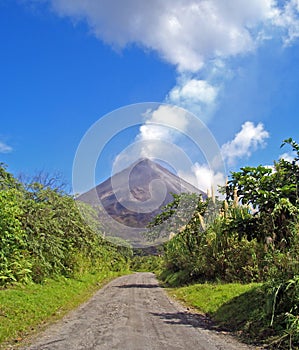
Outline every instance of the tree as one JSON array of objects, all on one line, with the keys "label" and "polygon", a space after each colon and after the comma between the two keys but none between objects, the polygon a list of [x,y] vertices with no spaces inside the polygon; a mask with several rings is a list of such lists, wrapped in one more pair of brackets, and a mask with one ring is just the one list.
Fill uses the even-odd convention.
[{"label": "tree", "polygon": [[0,162],[0,190],[5,190],[14,188],[15,189],[22,189],[22,185],[19,181],[15,179],[13,175],[6,171],[7,166],[5,164]]},{"label": "tree", "polygon": [[227,200],[232,200],[236,194],[240,202],[244,205],[248,205],[257,210],[254,224],[252,228],[256,233],[257,238],[264,240],[268,237],[281,246],[289,246],[292,234],[292,223],[297,220],[298,210],[299,206],[298,193],[299,168],[298,164],[299,156],[299,145],[291,139],[288,139],[283,142],[282,147],[287,144],[291,145],[296,154],[292,162],[282,159],[274,163],[273,168],[261,166],[255,167],[243,167],[240,172],[233,172],[231,178],[226,187],[226,192]]},{"label": "tree", "polygon": [[191,221],[195,213],[199,213],[203,214],[205,212],[209,202],[209,200],[203,201],[202,196],[194,193],[183,193],[179,194],[173,194],[173,201],[168,204],[162,208],[162,212],[155,217],[148,225],[149,230],[146,234],[148,239],[154,240],[160,237],[167,237],[170,235],[178,233]]}]

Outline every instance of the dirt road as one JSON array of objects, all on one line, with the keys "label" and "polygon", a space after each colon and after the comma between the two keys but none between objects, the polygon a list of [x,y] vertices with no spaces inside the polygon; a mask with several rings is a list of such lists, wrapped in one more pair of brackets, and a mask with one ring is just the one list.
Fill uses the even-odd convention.
[{"label": "dirt road", "polygon": [[181,349],[196,350],[230,350],[253,349],[237,342],[232,337],[206,329],[200,319],[175,302],[170,300],[159,286],[153,274],[149,273],[137,273],[116,279],[97,292],[89,301],[71,313],[61,321],[48,329],[36,342],[25,349],[36,350],[50,349],[55,350],[68,350],[91,349],[102,350],[106,349],[133,350],[149,349],[154,350],[177,350]]}]

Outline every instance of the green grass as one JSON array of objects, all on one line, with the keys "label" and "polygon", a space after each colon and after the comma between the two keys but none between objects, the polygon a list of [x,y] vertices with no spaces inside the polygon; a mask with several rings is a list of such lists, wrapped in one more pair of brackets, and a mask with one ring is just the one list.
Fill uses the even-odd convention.
[{"label": "green grass", "polygon": [[231,284],[196,284],[179,288],[168,288],[170,295],[181,301],[187,306],[194,308],[201,313],[208,314],[215,323],[215,326],[229,330],[234,332],[247,342],[254,343],[258,343],[262,342],[267,343],[275,333],[269,326],[270,322],[270,318],[266,308],[265,295],[261,284],[254,283],[252,284],[240,284],[235,283]]},{"label": "green grass", "polygon": [[247,292],[258,286],[258,284],[248,284],[244,285],[235,283],[233,284],[196,284],[184,287],[173,289],[174,288],[169,289],[170,293],[177,298],[187,304],[198,309],[199,310],[204,313],[212,315],[214,313],[221,307],[226,303],[246,292]]},{"label": "green grass", "polygon": [[16,345],[38,331],[44,329],[46,325],[60,318],[69,311],[88,299],[104,283],[121,274],[120,273],[110,272],[103,272],[95,274],[87,274],[78,278],[60,278],[56,280],[49,280],[43,284],[31,284],[23,286],[17,286],[12,288],[0,290],[0,349],[6,349],[12,344]]}]

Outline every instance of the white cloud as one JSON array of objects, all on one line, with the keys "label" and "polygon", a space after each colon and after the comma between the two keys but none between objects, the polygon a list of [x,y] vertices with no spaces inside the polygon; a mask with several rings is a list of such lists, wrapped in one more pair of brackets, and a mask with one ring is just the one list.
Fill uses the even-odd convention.
[{"label": "white cloud", "polygon": [[12,152],[13,148],[12,150],[12,147],[0,141],[0,153],[8,153]]},{"label": "white cloud", "polygon": [[185,111],[176,107],[165,105],[161,105],[158,109],[148,114],[145,124],[140,127],[140,132],[136,139],[142,142],[140,157],[153,158],[158,158],[168,157],[169,151],[171,154],[171,150],[164,143],[175,145],[175,142],[179,136],[179,132],[185,132],[188,124]]},{"label": "white cloud", "polygon": [[206,164],[200,164],[196,162],[191,168],[190,171],[178,171],[178,176],[179,176],[196,187],[205,192],[210,191],[212,187],[217,193],[218,186],[224,186],[226,179],[226,175],[220,172],[216,172],[212,169]]},{"label": "white cloud", "polygon": [[[260,147],[265,146],[265,140],[269,137],[269,133],[264,128],[263,124],[260,123],[255,126],[252,122],[247,121],[242,126],[241,130],[235,135],[234,139],[221,146],[221,154],[223,159],[228,165],[232,165],[238,158],[248,157]],[[206,191],[212,188],[217,192],[218,186],[224,186],[226,179],[226,175],[221,171],[217,171],[217,162],[220,159],[214,159],[212,162],[213,168],[205,164],[194,163],[188,171],[178,171],[178,175],[198,188],[204,191]]]},{"label": "white cloud", "polygon": [[293,41],[299,37],[299,0],[291,0],[287,1],[282,9],[276,11],[273,23],[277,26],[282,28],[286,30],[286,33],[284,37],[284,44],[287,45],[291,44]]},{"label": "white cloud", "polygon": [[259,147],[264,146],[265,140],[269,137],[269,133],[264,128],[263,124],[259,123],[256,127],[252,122],[246,121],[242,126],[241,131],[236,134],[234,139],[224,144],[221,148],[222,155],[224,159],[230,165],[234,163],[236,159],[244,157],[248,157]]},{"label": "white cloud", "polygon": [[216,57],[227,57],[254,50],[257,38],[260,38],[261,27],[271,21],[277,14],[277,9],[274,0],[175,0],[153,0],[149,1],[131,0],[84,0],[48,0],[52,5],[53,9],[61,16],[68,16],[76,20],[86,20],[93,34],[100,39],[118,48],[122,48],[132,43],[159,52],[160,56],[168,62],[177,66],[178,70],[195,72],[202,68],[207,60]]},{"label": "white cloud", "polygon": [[218,92],[218,88],[209,84],[209,82],[205,80],[193,78],[189,79],[182,78],[179,79],[177,84],[169,93],[166,98],[166,101],[171,104],[177,105],[188,110],[192,112],[206,122],[209,118],[210,114],[213,109]]},{"label": "white cloud", "polygon": [[[225,169],[217,165],[221,159],[210,159],[211,164],[203,163],[201,164],[197,162],[192,163],[190,159],[184,162],[184,157],[188,157],[183,150],[176,146],[176,139],[177,135],[170,132],[168,128],[162,125],[149,124],[154,120],[157,122],[162,119],[163,114],[168,116],[172,107],[166,106],[160,106],[161,110],[157,109],[156,114],[152,112],[148,113],[148,121],[140,129],[140,133],[137,138],[135,143],[118,156],[115,163],[118,170],[130,165],[140,157],[144,157],[163,160],[169,164],[174,165],[178,175],[185,180],[205,192],[213,188],[219,197],[221,195],[217,192],[218,186],[224,186],[226,179]],[[233,164],[236,159],[249,156],[260,147],[265,146],[265,140],[270,136],[261,123],[255,125],[251,122],[247,121],[242,126],[241,130],[235,135],[234,139],[224,144],[221,148],[221,154],[224,160],[228,164]],[[186,131],[189,125],[182,124]],[[177,118],[177,122],[182,121]]]},{"label": "white cloud", "polygon": [[152,123],[156,123],[160,125],[177,129],[181,131],[185,131],[188,126],[188,121],[187,112],[182,109],[175,106],[165,105],[161,104],[158,109],[152,111],[148,111],[144,117],[146,117],[146,124]]},{"label": "white cloud", "polygon": [[[101,40],[119,50],[131,45],[136,45],[147,50],[156,51],[162,59],[176,67],[179,73],[178,82],[166,97],[166,102],[176,104],[191,111],[207,122],[215,110],[215,100],[221,86],[210,78],[214,68],[209,66],[212,61],[224,61],[231,57],[252,52],[266,40],[270,39],[274,36],[285,36],[285,43],[289,43],[299,36],[299,0],[286,0],[283,6],[276,0],[155,0],[147,1],[127,0],[26,0],[33,2],[48,2],[54,11],[61,16],[68,17],[75,23],[79,21],[85,21],[88,25],[92,34]],[[220,81],[225,80],[226,72],[222,67]],[[188,79],[181,79],[186,72],[190,75]],[[209,70],[208,77],[204,77],[203,71]]]},{"label": "white cloud", "polygon": [[[177,138],[179,134],[186,131],[188,127],[188,123],[187,112],[182,109],[175,106],[165,105],[160,105],[159,108],[153,111],[148,111],[144,117],[146,118],[145,123],[140,128],[140,132],[136,139],[141,142],[153,140],[166,142],[170,143],[174,143]],[[150,143],[144,142],[144,145],[142,153],[142,157],[156,157],[156,153],[161,151],[158,149],[161,147],[160,143],[157,143],[156,148],[154,143]]]},{"label": "white cloud", "polygon": [[207,83],[206,81],[202,80],[190,79],[192,80],[187,81],[183,86],[174,88],[169,94],[171,99],[175,101],[183,99],[198,101],[202,103],[207,104],[214,102],[217,93],[216,89]]},{"label": "white cloud", "polygon": [[115,166],[118,170],[127,166],[134,162],[139,158],[150,158],[168,160],[171,165],[176,161],[172,157],[181,158],[184,156],[180,148],[176,145],[176,141],[186,132],[190,126],[190,116],[188,116],[188,112],[179,107],[164,104],[160,104],[159,107],[153,110],[148,110],[144,115],[144,124],[140,125],[139,132],[134,143],[123,151],[115,160]]},{"label": "white cloud", "polygon": [[140,133],[137,139],[139,139],[143,141],[150,140],[158,140],[171,141],[172,137],[170,129],[167,128],[160,125],[154,125],[147,123],[143,125],[139,128]]},{"label": "white cloud", "polygon": [[292,152],[288,153],[283,153],[282,156],[281,154],[279,158],[282,159],[286,160],[286,161],[290,162],[294,161],[295,156],[296,156],[295,152],[291,153]]},{"label": "white cloud", "polygon": [[[50,3],[54,11],[61,16],[69,17],[74,21],[86,21],[93,35],[119,50],[130,45],[137,45],[143,48],[157,52],[166,62],[175,66],[179,74],[176,86],[166,95],[166,102],[175,104],[193,112],[206,122],[214,110],[223,82],[229,69],[225,65],[231,57],[252,52],[265,41],[274,36],[284,36],[285,43],[290,43],[299,36],[299,0],[285,0],[282,6],[280,1],[272,0],[155,0],[148,1],[129,0],[39,0]],[[222,146],[222,155],[228,164],[234,163],[238,158],[249,157],[258,147],[262,147],[269,135],[262,124],[255,125],[247,121],[234,139]],[[138,141],[163,140],[175,143],[177,134],[165,126],[153,125],[162,121],[184,130],[190,128],[183,115],[171,116],[161,109],[158,114],[150,116],[140,130]],[[205,166],[196,163],[189,173],[201,186],[209,187],[212,179],[223,176],[209,171]],[[148,149],[140,148],[149,156],[157,151],[159,146],[148,142]],[[219,61],[222,65],[210,63]]]}]

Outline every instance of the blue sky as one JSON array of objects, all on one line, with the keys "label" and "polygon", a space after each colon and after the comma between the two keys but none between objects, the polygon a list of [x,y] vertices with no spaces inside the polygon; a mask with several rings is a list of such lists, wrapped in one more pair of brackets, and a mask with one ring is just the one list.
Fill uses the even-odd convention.
[{"label": "blue sky", "polygon": [[[228,172],[246,165],[270,164],[289,149],[281,150],[279,147],[283,139],[290,137],[299,140],[299,0],[274,1],[268,0],[229,0],[225,3],[221,0],[155,0],[151,2],[132,0],[117,1],[75,0],[0,0],[0,97],[0,160],[8,165],[8,169],[16,175],[20,173],[33,174],[37,171],[61,172],[66,180],[71,184],[73,163],[77,148],[86,131],[103,116],[127,105],[144,102],[158,102],[181,106],[203,120],[217,141]],[[121,150],[133,142],[163,137],[189,152],[193,163],[190,169],[176,169],[179,175],[201,187],[207,186],[209,178],[215,180],[226,177],[209,170],[183,140],[164,134],[162,128],[157,135],[149,126],[125,131],[117,137],[103,153],[97,170],[96,181],[101,181],[110,175],[113,163]]]}]

